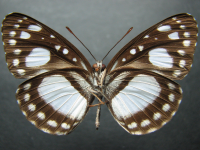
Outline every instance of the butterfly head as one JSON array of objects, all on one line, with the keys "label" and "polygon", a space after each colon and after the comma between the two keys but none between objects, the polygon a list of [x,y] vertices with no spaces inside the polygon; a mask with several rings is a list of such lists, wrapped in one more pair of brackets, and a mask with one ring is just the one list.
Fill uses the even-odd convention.
[{"label": "butterfly head", "polygon": [[94,64],[93,65],[92,67],[95,72],[100,72],[98,71],[102,72],[106,67],[106,65],[101,63],[103,62],[102,61],[98,61]]}]

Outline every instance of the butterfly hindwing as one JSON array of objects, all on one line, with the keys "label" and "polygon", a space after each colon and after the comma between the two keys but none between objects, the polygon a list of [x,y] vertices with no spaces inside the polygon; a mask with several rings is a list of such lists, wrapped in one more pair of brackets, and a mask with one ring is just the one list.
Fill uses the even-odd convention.
[{"label": "butterfly hindwing", "polygon": [[109,63],[107,68],[108,72],[121,67],[126,66],[135,69],[143,69],[155,72],[174,80],[178,80],[184,78],[184,76],[188,74],[192,64],[193,56],[197,41],[198,31],[197,23],[193,17],[189,14],[179,14],[170,17],[156,24],[140,34],[121,49],[116,55]]},{"label": "butterfly hindwing", "polygon": [[12,13],[7,15],[3,21],[2,26],[2,36],[5,52],[7,65],[12,74],[17,78],[30,78],[42,73],[57,69],[61,69],[69,67],[76,66],[80,67],[91,72],[91,67],[89,63],[83,55],[79,51],[79,50],[63,37],[59,34],[50,28],[36,20],[26,15],[17,13]]},{"label": "butterfly hindwing", "polygon": [[76,68],[72,68],[68,69],[65,69],[53,71],[39,75],[38,76],[28,80],[21,84],[18,89],[16,95],[17,100],[21,110],[28,120],[38,128],[45,132],[58,135],[63,135],[67,134],[73,130],[83,119],[89,109],[89,105],[93,102],[94,97],[89,93],[87,89],[91,87],[91,82],[88,72],[82,69]]},{"label": "butterfly hindwing", "polygon": [[105,96],[109,102],[107,105],[111,113],[114,117],[117,122],[129,133],[138,135],[152,132],[158,129],[171,119],[177,110],[182,98],[182,90],[180,86],[176,83],[158,74],[148,71],[136,69],[135,70],[127,68],[127,69],[124,68],[113,72],[107,75],[105,82],[106,86],[105,91]]}]

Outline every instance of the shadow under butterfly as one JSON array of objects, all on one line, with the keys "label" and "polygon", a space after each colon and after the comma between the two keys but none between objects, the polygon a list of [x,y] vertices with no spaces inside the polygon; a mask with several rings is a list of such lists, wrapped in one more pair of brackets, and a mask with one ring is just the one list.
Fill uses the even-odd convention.
[{"label": "shadow under butterfly", "polygon": [[[131,134],[139,135],[152,132],[160,128],[170,120],[177,110],[182,98],[182,89],[174,80],[181,80],[187,75],[192,65],[193,57],[198,35],[198,28],[195,19],[189,14],[184,13],[172,16],[154,25],[140,34],[123,47],[114,57],[106,67],[99,60],[91,68],[90,64],[79,50],[72,44],[62,36],[42,23],[26,15],[18,13],[11,13],[6,16],[2,24],[2,35],[7,64],[10,71],[16,78],[27,78],[28,80],[21,84],[16,91],[16,98],[21,110],[28,120],[38,128],[47,133],[59,135],[65,135],[71,132],[83,119],[91,106],[98,106],[97,112],[96,125],[98,129],[99,121],[100,105],[106,104],[111,113],[120,126]],[[91,105],[95,97],[99,100],[99,104]],[[104,101],[101,100],[104,96]]]}]

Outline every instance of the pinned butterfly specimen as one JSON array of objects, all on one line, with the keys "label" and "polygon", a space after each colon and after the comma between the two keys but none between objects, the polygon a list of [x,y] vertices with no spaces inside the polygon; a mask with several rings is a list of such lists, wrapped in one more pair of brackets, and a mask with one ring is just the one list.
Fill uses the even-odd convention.
[{"label": "pinned butterfly specimen", "polygon": [[[198,34],[198,28],[195,19],[189,14],[180,14],[172,16],[154,25],[140,34],[123,47],[114,57],[106,67],[101,61],[97,61],[91,68],[90,64],[78,49],[58,33],[36,20],[26,15],[18,13],[11,13],[4,18],[2,26],[2,34],[7,64],[10,71],[16,78],[26,78],[27,80],[19,86],[16,92],[16,98],[21,110],[28,120],[38,128],[47,133],[59,135],[66,135],[76,128],[83,119],[91,106],[98,106],[97,121],[97,128],[101,104],[106,104],[111,113],[120,126],[124,128],[128,133],[139,135],[152,132],[160,128],[170,120],[177,110],[182,98],[182,89],[174,80],[181,80],[187,75],[191,67]],[[95,97],[99,100],[98,104],[92,105],[93,101]]]}]

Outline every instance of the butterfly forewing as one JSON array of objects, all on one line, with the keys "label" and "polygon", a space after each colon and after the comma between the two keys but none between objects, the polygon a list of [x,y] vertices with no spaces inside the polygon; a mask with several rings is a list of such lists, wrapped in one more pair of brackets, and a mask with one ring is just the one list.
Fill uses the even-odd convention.
[{"label": "butterfly forewing", "polygon": [[91,67],[89,63],[83,55],[68,41],[59,34],[45,25],[34,19],[28,16],[22,14],[16,13],[12,13],[7,15],[3,21],[2,26],[2,36],[6,57],[8,67],[15,77],[20,78],[29,78],[45,72],[57,69],[61,69],[69,67],[76,66],[80,67],[91,72]]},{"label": "butterfly forewing", "polygon": [[92,103],[94,97],[89,93],[87,89],[91,87],[91,82],[88,77],[88,72],[82,69],[75,69],[71,68],[71,69],[56,70],[51,72],[45,73],[29,80],[21,84],[18,89],[16,94],[17,100],[23,113],[27,118],[30,122],[43,131],[52,134],[63,135],[67,134],[73,130],[82,120],[86,114],[89,108],[88,105]]},{"label": "butterfly forewing", "polygon": [[132,134],[140,135],[152,132],[158,129],[171,119],[177,110],[182,97],[182,91],[179,85],[171,80],[164,77],[155,73],[149,71],[128,69],[120,69],[122,70],[115,71],[107,75],[105,82],[106,86],[105,94],[109,102],[107,105],[112,114],[118,123],[127,131]]},{"label": "butterfly forewing", "polygon": [[121,67],[126,66],[135,69],[143,69],[155,72],[174,80],[182,79],[188,73],[190,69],[192,64],[193,56],[196,45],[197,40],[198,32],[197,24],[195,20],[192,15],[186,14],[180,14],[168,18],[158,23],[145,31],[132,40],[118,52],[108,65],[108,72]]}]

